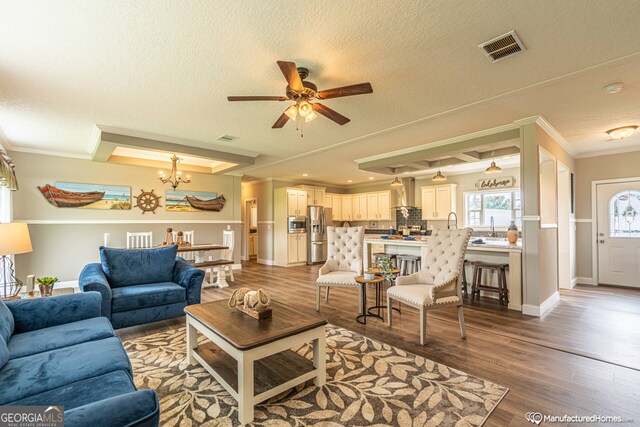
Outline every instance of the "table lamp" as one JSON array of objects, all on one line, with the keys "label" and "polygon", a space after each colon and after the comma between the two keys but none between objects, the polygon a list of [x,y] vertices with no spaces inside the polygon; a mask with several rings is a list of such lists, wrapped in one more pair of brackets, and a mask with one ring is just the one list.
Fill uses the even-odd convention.
[{"label": "table lamp", "polygon": [[32,252],[32,247],[28,228],[26,223],[0,223],[0,298],[9,298],[17,296],[22,286],[22,282],[16,278],[12,261],[9,255],[14,255]]}]

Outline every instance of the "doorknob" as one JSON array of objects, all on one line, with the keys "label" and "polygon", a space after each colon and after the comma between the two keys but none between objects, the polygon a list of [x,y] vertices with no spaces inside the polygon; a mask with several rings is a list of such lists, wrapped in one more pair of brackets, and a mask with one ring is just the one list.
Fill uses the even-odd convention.
[{"label": "doorknob", "polygon": [[604,241],[606,240],[599,240],[599,244],[600,242],[601,244],[606,242]]}]

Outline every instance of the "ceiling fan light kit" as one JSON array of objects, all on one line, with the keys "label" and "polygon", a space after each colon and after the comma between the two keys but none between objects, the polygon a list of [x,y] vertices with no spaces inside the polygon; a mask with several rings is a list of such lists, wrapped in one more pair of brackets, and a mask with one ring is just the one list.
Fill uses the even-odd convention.
[{"label": "ceiling fan light kit", "polygon": [[[228,96],[229,101],[292,101],[296,103],[287,108],[271,128],[282,128],[288,120],[296,121],[296,127],[302,132],[302,124],[311,122],[321,114],[342,126],[351,120],[324,105],[314,101],[371,93],[373,89],[370,83],[363,83],[326,90],[320,92],[314,83],[305,81],[309,74],[309,69],[302,67],[296,67],[296,63],[284,61],[276,61],[288,83],[286,90],[286,96]],[[306,120],[300,122],[296,120],[298,116]]]},{"label": "ceiling fan light kit", "polygon": [[629,126],[625,126],[612,129],[607,131],[607,133],[612,139],[621,140],[629,137],[633,135],[638,128],[638,125],[631,125]]}]

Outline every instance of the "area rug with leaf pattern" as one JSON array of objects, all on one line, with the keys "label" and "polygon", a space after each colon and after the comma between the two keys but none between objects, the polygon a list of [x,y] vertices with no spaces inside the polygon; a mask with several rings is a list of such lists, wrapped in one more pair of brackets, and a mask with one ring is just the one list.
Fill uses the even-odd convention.
[{"label": "area rug with leaf pattern", "polygon": [[[415,427],[432,426],[477,426],[482,424],[509,390],[506,388],[386,344],[375,341],[346,329],[327,325],[327,383],[320,389],[310,381],[255,407],[255,426],[357,426],[382,425]],[[238,426],[236,401],[200,365],[189,365],[185,357],[186,341],[185,328],[178,328],[126,341],[124,345],[132,362],[137,388],[155,388],[161,402],[161,426]],[[311,360],[313,350],[309,344],[292,349]]]}]

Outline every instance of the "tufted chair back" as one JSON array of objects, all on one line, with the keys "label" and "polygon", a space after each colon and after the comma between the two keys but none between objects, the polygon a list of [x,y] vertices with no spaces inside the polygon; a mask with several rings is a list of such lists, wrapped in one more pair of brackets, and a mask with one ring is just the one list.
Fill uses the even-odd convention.
[{"label": "tufted chair back", "polygon": [[325,265],[329,267],[330,271],[351,271],[362,275],[363,263],[364,227],[333,227],[331,226],[327,228],[328,247],[327,260]]},{"label": "tufted chair back", "polygon": [[455,230],[435,230],[429,240],[425,256],[422,260],[423,267],[419,274],[422,283],[429,283],[438,285],[449,280],[456,275],[461,275],[464,259],[466,249],[473,230],[470,228]]}]

